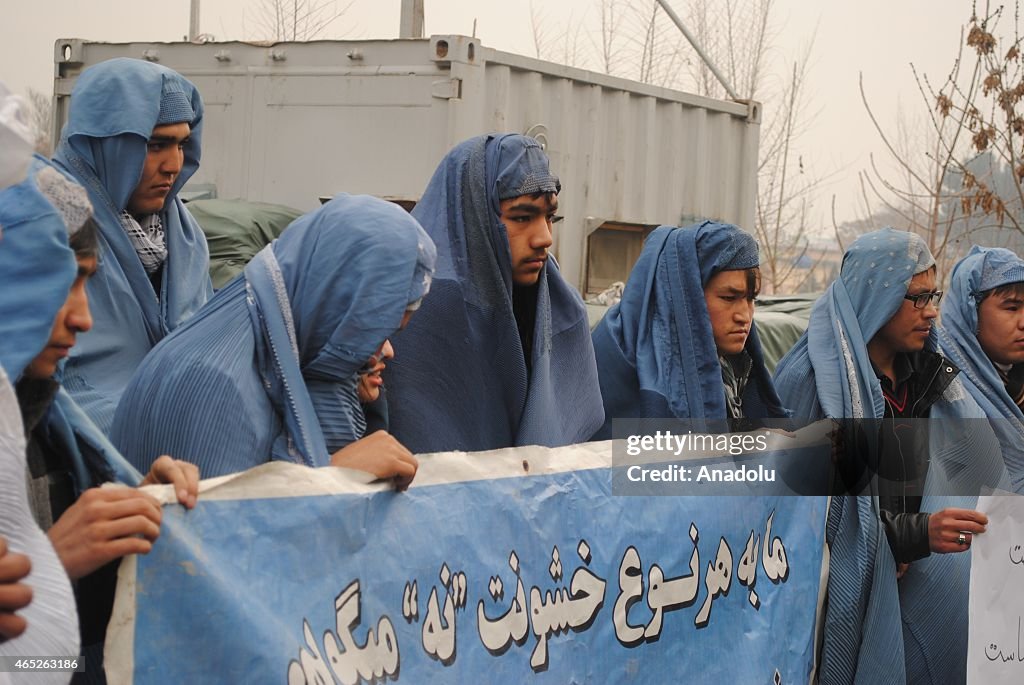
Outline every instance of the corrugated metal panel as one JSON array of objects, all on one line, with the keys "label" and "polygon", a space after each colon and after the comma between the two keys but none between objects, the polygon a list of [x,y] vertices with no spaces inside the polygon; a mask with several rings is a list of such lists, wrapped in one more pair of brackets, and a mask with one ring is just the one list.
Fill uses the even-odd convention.
[{"label": "corrugated metal panel", "polygon": [[284,43],[267,46],[238,43],[105,44],[70,40],[57,41],[55,89],[59,120],[66,118],[67,95],[84,67],[118,56],[148,58],[175,69],[190,78],[202,92],[207,109],[202,166],[193,182],[215,184],[221,197],[239,197],[312,209],[320,196],[344,191],[396,198],[418,199],[438,161],[453,145],[466,138],[491,131],[524,131],[542,140],[563,183],[555,249],[566,277],[580,287],[586,280],[587,234],[607,221],[641,225],[675,224],[706,216],[753,228],[760,104],[714,100],[484,48],[476,39],[459,36],[434,36],[429,39]]}]

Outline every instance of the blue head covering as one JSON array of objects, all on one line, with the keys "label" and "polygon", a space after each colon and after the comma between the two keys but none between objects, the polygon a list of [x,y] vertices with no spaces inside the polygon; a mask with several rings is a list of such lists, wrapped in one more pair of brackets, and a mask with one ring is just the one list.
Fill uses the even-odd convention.
[{"label": "blue head covering", "polygon": [[[753,237],[735,226],[707,221],[687,228],[660,227],[649,235],[618,304],[612,306],[593,332],[593,337],[605,410],[605,424],[595,438],[611,438],[611,418],[638,417],[667,417],[727,419],[722,371],[704,296],[704,288],[713,275],[723,270],[746,269],[759,266],[758,247]],[[745,348],[753,362],[752,374],[744,393],[744,411],[749,418],[787,417],[767,371],[756,327],[752,324]]]},{"label": "blue head covering", "polygon": [[[70,113],[54,158],[88,189],[100,230],[100,267],[87,286],[94,322],[93,331],[80,337],[65,368],[64,385],[101,429],[108,430],[121,392],[145,354],[168,333],[197,311],[212,293],[208,272],[208,251],[202,231],[176,195],[198,168],[203,125],[203,104],[197,89],[181,75],[158,64],[120,57],[89,67],[79,77],[72,92]],[[142,175],[150,135],[156,126],[171,123],[189,123],[192,133],[183,147],[184,162],[160,214],[168,253],[158,286],[152,284],[127,234],[122,215]]]},{"label": "blue head covering", "polygon": [[978,311],[984,293],[1000,286],[1016,283],[1024,283],[1024,262],[1012,250],[974,246],[968,255],[955,266],[952,273],[949,292],[942,305],[942,328],[939,332],[939,340],[942,351],[961,369],[967,388],[989,418],[1001,445],[1004,461],[1009,472],[1013,489],[1019,493],[1024,487],[1024,415],[1008,393],[996,368],[982,348],[977,336],[979,322]]},{"label": "blue head covering", "polygon": [[[30,164],[28,178],[18,185],[0,191],[0,366],[19,376],[47,343],[57,314],[66,301],[77,271],[75,255],[69,245],[69,235],[80,229],[88,215],[88,204],[81,185],[36,154]],[[142,478],[115,450],[65,392],[60,390],[44,418],[47,433],[67,459],[77,494],[108,480],[116,480],[135,486]]]},{"label": "blue head covering", "polygon": [[534,139],[517,135],[507,135],[495,137],[495,145],[487,160],[488,166],[488,177],[495,179],[489,197],[493,210],[500,215],[500,201],[540,193],[559,193],[561,188],[560,180],[550,172],[548,158],[539,144]]},{"label": "blue head covering", "polygon": [[294,222],[279,238],[262,251],[189,322],[154,349],[127,388],[113,425],[112,440],[141,471],[162,453],[170,453],[198,464],[205,477],[243,470],[275,458],[316,466],[328,465],[331,453],[362,436],[357,393],[357,371],[399,325],[407,307],[427,294],[436,258],[435,248],[418,223],[398,206],[374,198],[342,195]]},{"label": "blue head covering", "polygon": [[[820,681],[834,683],[872,682],[889,683],[917,682],[931,672],[962,682],[966,657],[966,618],[970,557],[966,554],[933,555],[915,563],[897,589],[894,560],[879,519],[877,499],[870,496],[833,497],[826,532],[831,551],[828,606],[826,614]],[[913,276],[933,267],[934,261],[924,241],[917,235],[888,228],[859,237],[845,254],[840,276],[813,307],[807,331],[776,368],[775,383],[783,400],[801,419],[836,418],[877,419],[884,416],[884,397],[868,356],[867,342],[898,312]],[[972,508],[977,498],[943,496],[942,492],[965,491],[968,483],[1006,483],[994,436],[982,422],[961,420],[984,416],[956,378],[930,410],[930,463],[921,511],[931,512],[949,506]],[[926,349],[936,350],[934,329]]]},{"label": "blue head covering", "polygon": [[68,243],[68,230],[61,215],[40,189],[40,181],[60,173],[37,155],[32,161],[27,179],[0,192],[0,364],[15,381],[31,361],[46,346],[56,315],[66,300],[77,271],[76,259]]},{"label": "blue head covering", "polygon": [[538,278],[531,362],[527,366],[514,312],[510,249],[505,227],[500,220],[500,199],[526,194],[558,191],[558,182],[548,169],[548,161],[537,141],[519,134],[479,136],[454,147],[440,164],[413,213],[438,246],[438,266],[432,293],[407,328],[392,339],[396,354],[387,372],[389,410],[393,434],[414,452],[487,449],[532,444],[558,446],[587,440],[604,420],[586,310],[578,293],[563,280],[553,259],[548,259]]},{"label": "blue head covering", "polygon": [[[784,401],[796,411],[796,416],[811,419],[820,418],[808,405],[818,405],[824,416],[836,418],[881,418],[884,414],[884,398],[867,353],[867,343],[899,311],[912,278],[934,266],[934,259],[922,238],[915,234],[886,228],[859,237],[844,255],[840,275],[813,307],[807,332],[777,366],[775,380]],[[805,386],[800,386],[807,371],[813,371],[817,393],[808,393]],[[790,401],[782,390],[784,384],[794,392]],[[934,330],[928,348],[935,350]],[[800,380],[791,380],[792,373]]]}]

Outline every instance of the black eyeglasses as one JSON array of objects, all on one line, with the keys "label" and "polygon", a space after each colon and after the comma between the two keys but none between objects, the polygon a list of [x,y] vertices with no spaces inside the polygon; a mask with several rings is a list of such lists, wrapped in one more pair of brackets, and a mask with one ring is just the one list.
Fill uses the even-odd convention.
[{"label": "black eyeglasses", "polygon": [[937,307],[943,295],[943,291],[933,291],[931,292],[924,292],[914,295],[905,295],[904,299],[912,301],[916,309],[923,309],[934,301],[935,306]]}]

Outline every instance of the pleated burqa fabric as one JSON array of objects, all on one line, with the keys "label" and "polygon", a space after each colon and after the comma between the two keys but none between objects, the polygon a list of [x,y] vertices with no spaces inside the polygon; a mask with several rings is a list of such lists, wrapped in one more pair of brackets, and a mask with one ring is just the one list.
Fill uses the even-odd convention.
[{"label": "pleated burqa fabric", "polygon": [[[94,325],[93,330],[79,337],[65,368],[62,383],[100,429],[108,432],[120,395],[145,355],[162,339],[196,312],[212,296],[207,245],[201,230],[177,195],[199,167],[203,121],[203,104],[197,89],[180,74],[154,63],[120,57],[89,67],[79,76],[72,92],[69,116],[53,159],[87,188],[100,232],[100,265],[87,287]],[[147,141],[161,117],[161,103],[166,99],[189,103],[192,114],[190,139],[184,144],[184,163],[160,213],[168,255],[157,287],[152,283],[124,227],[123,214],[140,179],[147,153]]]},{"label": "pleated burqa fabric", "polygon": [[[29,623],[26,631],[19,637],[0,643],[0,656],[78,655],[80,645],[77,610],[69,579],[53,547],[32,516],[27,495],[25,441],[22,418],[10,378],[18,376],[47,343],[56,314],[64,304],[77,270],[74,255],[68,245],[68,232],[62,217],[43,195],[38,184],[39,173],[58,173],[38,158],[29,167],[29,177],[0,191],[0,533],[11,552],[28,555],[33,569],[23,582],[33,587],[32,603],[18,612]],[[33,673],[33,683],[67,683],[67,673]],[[2,115],[5,103],[0,98],[0,129],[6,129]],[[20,175],[11,173],[8,182]]]},{"label": "pleated burqa fabric", "polygon": [[529,188],[535,178],[550,176],[547,159],[534,139],[513,134],[480,136],[459,144],[441,162],[413,213],[438,246],[438,268],[432,292],[407,328],[392,339],[396,355],[386,371],[391,432],[414,453],[454,450],[475,451],[530,444],[557,446],[587,441],[604,420],[587,312],[578,293],[563,279],[553,258],[547,260],[536,287],[535,322],[529,368],[514,314],[510,248],[504,224],[500,221],[499,188]]},{"label": "pleated burqa fabric", "polygon": [[[879,518],[877,496],[833,496],[825,534],[830,547],[828,594],[819,676],[822,683],[921,683],[948,684],[966,681],[967,614],[970,554],[935,554],[914,563],[897,586],[896,565]],[[884,397],[868,355],[867,344],[900,308],[912,277],[930,268],[935,262],[920,236],[887,228],[861,236],[845,253],[840,276],[812,309],[808,330],[777,367],[774,382],[785,405],[794,409],[795,419],[878,419],[884,416]],[[973,420],[985,416],[956,377],[931,408],[929,426],[930,464],[920,511],[934,512],[948,506],[974,508],[977,496],[950,496],[1008,483],[995,438],[986,422]],[[934,329],[926,349],[936,350]]]},{"label": "pleated burqa fabric", "polygon": [[386,338],[398,328],[407,307],[427,294],[437,254],[432,243],[417,222],[398,206],[372,197],[342,195],[294,222],[277,240],[263,250],[187,324],[169,336],[147,357],[124,393],[112,430],[113,443],[143,473],[157,456],[167,453],[199,465],[203,478],[236,472],[276,459],[316,466],[329,465],[331,453],[360,438],[365,427],[356,389],[358,371]]},{"label": "pleated burqa fabric", "polygon": [[[737,227],[710,221],[685,228],[661,226],[648,236],[619,303],[612,306],[592,333],[605,411],[605,423],[594,439],[610,439],[612,418],[647,418],[668,417],[725,420],[727,416],[722,372],[703,289],[714,274],[727,269],[744,269],[759,266],[758,249],[754,238]],[[754,364],[743,397],[744,414],[749,418],[779,418],[787,416],[766,369],[756,326],[752,323],[745,349]]]},{"label": "pleated burqa fabric", "polygon": [[960,368],[965,386],[990,420],[1000,445],[1013,490],[1018,493],[1024,491],[1024,414],[1010,396],[995,366],[985,353],[977,337],[978,327],[978,311],[982,292],[1007,284],[1024,282],[1024,261],[1011,251],[1003,248],[984,248],[975,246],[968,255],[955,266],[952,273],[949,291],[942,305],[942,327],[939,331],[940,350]]}]

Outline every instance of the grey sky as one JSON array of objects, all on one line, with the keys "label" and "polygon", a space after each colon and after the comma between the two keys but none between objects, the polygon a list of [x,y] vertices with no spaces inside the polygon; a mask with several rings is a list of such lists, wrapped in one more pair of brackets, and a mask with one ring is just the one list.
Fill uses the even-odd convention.
[{"label": "grey sky", "polygon": [[[856,173],[868,166],[870,151],[883,161],[885,155],[861,103],[857,83],[860,71],[882,125],[894,129],[898,107],[916,118],[925,112],[910,70],[911,62],[937,82],[943,81],[955,58],[961,27],[970,16],[970,3],[927,0],[862,0],[858,2],[777,0],[771,70],[782,75],[809,40],[814,39],[807,112],[817,114],[798,143],[807,172],[830,179],[815,199],[818,220],[828,226],[827,209],[835,193],[840,221],[854,216],[857,190]],[[0,76],[16,93],[30,88],[52,92],[53,46],[55,39],[72,37],[115,42],[180,40],[188,29],[189,0],[157,3],[135,0],[6,0],[5,20],[0,28]],[[426,0],[426,33],[470,33],[476,18],[477,34],[485,45],[522,54],[533,55],[529,1],[490,0]],[[400,0],[354,0],[346,14],[333,27],[327,37],[386,38],[397,37]],[[202,0],[201,29],[221,40],[256,36],[257,0]],[[535,3],[548,23],[557,24],[598,12],[599,0],[561,0],[557,3]],[[685,0],[673,0],[678,12],[684,13]]]}]

